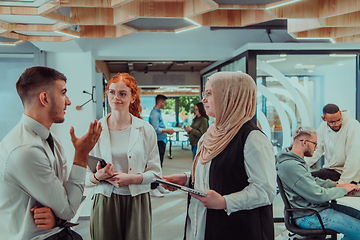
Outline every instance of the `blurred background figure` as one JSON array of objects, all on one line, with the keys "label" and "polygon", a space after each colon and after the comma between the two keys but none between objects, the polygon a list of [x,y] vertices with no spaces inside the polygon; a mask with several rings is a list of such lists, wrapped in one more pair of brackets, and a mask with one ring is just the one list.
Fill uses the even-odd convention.
[{"label": "blurred background figure", "polygon": [[207,115],[202,102],[198,102],[194,107],[194,111],[195,117],[191,125],[192,126],[184,126],[185,131],[189,134],[189,139],[193,156],[193,160],[195,156],[197,151],[197,145],[200,138],[206,131],[208,129],[209,125],[208,121],[209,119],[208,115]]}]

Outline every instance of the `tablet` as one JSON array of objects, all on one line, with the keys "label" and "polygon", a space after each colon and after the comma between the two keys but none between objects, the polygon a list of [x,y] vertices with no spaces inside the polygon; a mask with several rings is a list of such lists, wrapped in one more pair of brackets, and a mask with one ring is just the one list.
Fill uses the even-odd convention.
[{"label": "tablet", "polygon": [[104,159],[93,156],[90,156],[89,154],[88,165],[89,167],[92,172],[95,173],[96,171],[96,167],[99,160],[101,163],[101,167],[105,167],[106,165],[106,163]]},{"label": "tablet", "polygon": [[196,190],[194,189],[193,189],[183,186],[173,183],[162,180],[157,180],[155,181],[161,184],[167,185],[167,186],[175,188],[188,192],[201,196],[206,196],[207,194]]}]

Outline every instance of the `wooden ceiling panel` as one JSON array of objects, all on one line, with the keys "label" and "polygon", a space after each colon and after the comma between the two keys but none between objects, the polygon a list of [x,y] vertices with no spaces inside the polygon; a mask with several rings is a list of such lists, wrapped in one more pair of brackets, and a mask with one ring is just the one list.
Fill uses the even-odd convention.
[{"label": "wooden ceiling panel", "polygon": [[112,7],[112,1],[110,0],[65,0],[67,1],[58,0],[57,3],[58,4],[65,7],[92,7],[107,8]]},{"label": "wooden ceiling panel", "polygon": [[114,25],[114,9],[112,8],[83,8],[73,7],[75,8],[71,8],[71,17],[76,25]]},{"label": "wooden ceiling panel", "polygon": [[1,4],[0,6],[0,14],[13,15],[34,15],[34,16],[38,15],[38,9],[36,8],[32,8],[14,7],[1,7]]},{"label": "wooden ceiling panel", "polygon": [[346,43],[355,42],[360,42],[360,34],[357,34],[359,35],[355,35],[346,37],[337,38],[335,39],[337,43],[338,42]]},{"label": "wooden ceiling panel", "polygon": [[319,19],[288,19],[287,22],[288,23],[287,25],[288,33],[300,32],[309,30],[314,29],[316,29],[324,27],[324,25],[322,21],[319,21]]},{"label": "wooden ceiling panel", "polygon": [[271,20],[272,19],[265,11],[261,10],[253,10],[249,11],[239,10],[216,10],[207,13],[190,18],[190,19],[199,24],[203,26],[216,26],[220,27],[231,26],[245,26],[253,24]]},{"label": "wooden ceiling panel", "polygon": [[205,2],[197,0],[185,0],[184,3],[184,16],[188,18],[201,14],[206,13],[217,8],[214,8],[210,5],[205,3]]},{"label": "wooden ceiling panel", "polygon": [[118,38],[135,32],[121,27],[113,26],[80,26],[80,31],[81,35],[79,36],[86,38]]},{"label": "wooden ceiling panel", "polygon": [[[238,1],[229,1],[227,6],[223,0],[220,4],[213,0],[51,0],[40,6],[29,7],[19,4],[10,7],[0,3],[0,27],[2,32],[24,41],[65,41],[80,37],[107,38],[117,38],[137,31],[154,32],[178,32],[201,26],[222,27],[240,27],[257,24],[271,20],[282,19],[288,19],[288,33],[296,37],[330,37],[340,42],[359,41],[360,13],[360,0],[300,0],[295,2],[291,0],[281,0],[270,3],[266,1],[254,1],[254,5],[249,1],[242,1],[243,4],[233,5]],[[189,19],[195,22],[190,26],[182,26],[172,29],[149,22],[144,29],[134,29],[126,24],[139,18],[165,18],[172,19],[176,18]],[[53,37],[45,36],[45,32],[57,31],[67,35],[60,37]],[[42,16],[47,21],[52,20],[52,23],[39,22],[35,23],[32,18]],[[37,31],[39,36],[26,35],[25,31]],[[16,22],[10,20],[10,15],[16,15]],[[22,31],[23,34],[18,34],[14,31]]]},{"label": "wooden ceiling panel", "polygon": [[348,27],[352,26],[357,27],[355,26],[360,26],[360,11],[347,14],[326,18],[323,20],[325,25],[326,26],[331,27],[329,26],[336,27],[348,26]]},{"label": "wooden ceiling panel", "polygon": [[317,0],[319,3],[319,16],[320,18],[324,18],[346,14],[358,11],[360,11],[360,1],[356,0]]},{"label": "wooden ceiling panel", "polygon": [[121,6],[118,8],[128,13],[141,17],[184,17],[184,10],[183,5],[184,7],[183,1],[147,1],[135,0]]},{"label": "wooden ceiling panel", "polygon": [[302,38],[336,38],[350,36],[360,34],[360,27],[344,27],[340,28],[334,27],[326,27],[324,28],[323,28],[312,30],[295,33],[296,36]]},{"label": "wooden ceiling panel", "polygon": [[278,18],[290,19],[303,18],[319,18],[320,1],[318,0],[304,0],[296,2],[295,2],[291,4],[285,5],[270,9],[270,11],[274,13],[274,15]]}]

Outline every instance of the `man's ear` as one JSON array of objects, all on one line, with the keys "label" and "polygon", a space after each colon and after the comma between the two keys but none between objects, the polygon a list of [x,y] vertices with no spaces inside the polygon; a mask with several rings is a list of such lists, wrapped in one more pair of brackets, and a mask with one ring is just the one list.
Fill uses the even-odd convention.
[{"label": "man's ear", "polygon": [[39,95],[39,99],[40,103],[44,106],[48,106],[49,104],[49,95],[45,92],[41,92]]},{"label": "man's ear", "polygon": [[323,116],[321,116],[322,120],[325,121],[326,121],[325,117]]}]

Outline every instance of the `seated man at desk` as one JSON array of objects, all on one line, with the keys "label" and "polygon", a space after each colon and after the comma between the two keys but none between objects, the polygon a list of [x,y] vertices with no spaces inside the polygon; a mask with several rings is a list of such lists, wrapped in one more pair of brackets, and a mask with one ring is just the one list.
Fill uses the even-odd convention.
[{"label": "seated man at desk", "polygon": [[323,115],[322,117],[323,121],[317,131],[318,141],[318,147],[312,157],[305,157],[305,160],[308,166],[313,165],[324,153],[325,160],[323,168],[318,171],[313,171],[311,175],[324,179],[330,179],[334,181],[338,181],[340,183],[350,183],[351,181],[360,182],[360,164],[359,166],[360,156],[359,152],[360,146],[360,125],[358,121],[352,117],[348,111],[341,111],[337,105],[333,104],[327,104],[323,109]]},{"label": "seated man at desk", "polygon": [[[334,203],[329,203],[330,200],[343,197],[348,193],[354,191],[360,191],[356,185],[348,183],[343,184],[339,184],[330,180],[325,180],[312,176],[305,163],[304,156],[311,157],[317,147],[317,138],[315,130],[309,127],[298,127],[293,134],[294,142],[292,147],[284,149],[277,157],[277,165],[276,167],[278,175],[283,184],[284,190],[290,203],[291,207],[295,209],[310,208],[318,211],[326,229],[334,230],[345,235],[343,239],[360,239],[360,211],[352,208]],[[295,222],[300,228],[307,229],[320,229],[321,226],[316,215],[308,211],[295,211],[293,215]]]}]

